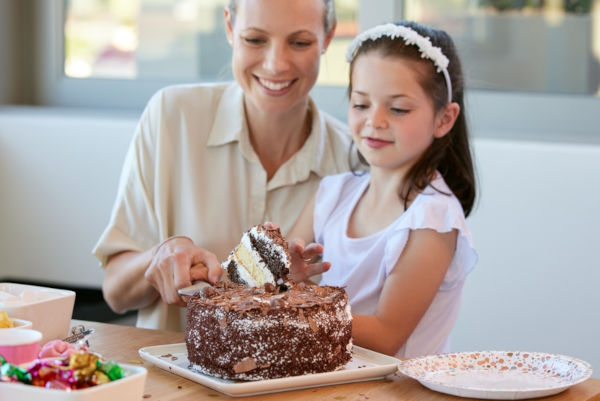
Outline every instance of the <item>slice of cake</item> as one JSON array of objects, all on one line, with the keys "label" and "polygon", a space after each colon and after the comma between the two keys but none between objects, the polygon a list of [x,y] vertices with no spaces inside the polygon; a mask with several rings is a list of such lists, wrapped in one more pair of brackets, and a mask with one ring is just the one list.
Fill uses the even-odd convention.
[{"label": "slice of cake", "polygon": [[252,287],[231,283],[220,283],[213,287],[206,287],[187,302],[186,346],[190,368],[199,372],[228,379],[253,380],[268,379],[331,371],[342,368],[351,358],[351,335],[352,317],[347,295],[344,288],[300,283],[277,287],[267,283],[262,287]]},{"label": "slice of cake", "polygon": [[278,229],[269,229],[261,225],[257,225],[244,233],[240,242],[231,252],[226,261],[221,264],[231,281],[250,286],[259,287],[267,283],[275,285],[280,284],[279,279],[285,280],[289,271],[290,261],[287,242]]}]

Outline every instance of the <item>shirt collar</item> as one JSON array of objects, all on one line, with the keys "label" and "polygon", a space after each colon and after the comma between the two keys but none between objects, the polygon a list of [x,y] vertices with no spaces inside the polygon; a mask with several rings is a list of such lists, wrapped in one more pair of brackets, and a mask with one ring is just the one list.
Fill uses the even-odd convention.
[{"label": "shirt collar", "polygon": [[240,86],[233,82],[226,87],[221,97],[212,128],[207,141],[207,146],[211,147],[224,145],[231,142],[239,141],[242,136],[243,131],[247,131],[245,121],[245,117],[243,101],[243,92]]},{"label": "shirt collar", "polygon": [[[325,114],[318,109],[312,98],[309,98],[309,108],[312,114],[312,122],[311,133],[301,148],[295,155],[282,165],[268,184],[268,190],[305,181],[313,171],[320,177],[338,172],[336,161],[336,154],[328,130]],[[242,152],[247,159],[254,162],[260,162],[250,144],[245,116],[242,89],[237,83],[233,82],[224,91],[218,106],[214,122],[206,145],[212,148],[239,141]]]}]

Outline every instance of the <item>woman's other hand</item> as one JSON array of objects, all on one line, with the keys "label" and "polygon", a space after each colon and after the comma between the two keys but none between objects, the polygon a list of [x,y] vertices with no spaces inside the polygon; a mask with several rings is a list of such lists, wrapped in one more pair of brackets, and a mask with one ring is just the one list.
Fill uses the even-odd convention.
[{"label": "woman's other hand", "polygon": [[311,243],[305,246],[304,240],[300,239],[295,239],[288,242],[288,246],[291,258],[291,262],[290,271],[288,277],[295,282],[303,282],[308,281],[310,277],[328,271],[331,265],[329,262],[322,262],[320,258],[323,252],[323,245],[316,243]]},{"label": "woman's other hand", "polygon": [[163,301],[168,304],[173,305],[185,306],[186,304],[182,298],[177,292],[177,290],[191,285],[193,281],[207,281],[213,284],[221,278],[223,270],[214,254],[194,244],[190,238],[178,236],[171,238],[157,246],[155,253],[144,275],[146,280],[158,291]]}]

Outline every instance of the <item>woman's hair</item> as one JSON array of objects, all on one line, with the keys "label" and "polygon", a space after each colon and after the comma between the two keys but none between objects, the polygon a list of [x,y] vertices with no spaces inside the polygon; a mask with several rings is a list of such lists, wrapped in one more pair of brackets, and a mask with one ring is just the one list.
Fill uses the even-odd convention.
[{"label": "woman's hair", "polygon": [[[334,0],[323,0],[325,10],[324,17],[324,28],[326,33],[328,33],[332,30],[336,23],[336,16],[334,4]],[[230,0],[228,7],[232,24],[234,24],[237,10],[237,0]]]},{"label": "woman's hair", "polygon": [[[460,202],[467,217],[473,208],[476,192],[475,176],[468,136],[468,129],[465,115],[464,94],[464,80],[460,60],[452,38],[444,31],[430,28],[414,22],[405,21],[398,24],[412,29],[422,36],[429,38],[433,46],[439,47],[449,61],[447,69],[450,77],[452,90],[451,99],[460,105],[460,112],[451,130],[443,137],[434,139],[432,143],[408,172],[399,193],[407,208],[411,192],[420,192],[430,184],[436,170],[440,172],[448,185]],[[443,74],[437,71],[433,61],[427,58],[423,58],[419,47],[413,44],[406,44],[402,37],[391,38],[385,35],[376,39],[365,40],[356,51],[350,65],[350,78],[349,95],[352,91],[352,76],[354,64],[359,55],[375,51],[386,57],[397,57],[419,63],[422,67],[419,82],[425,93],[431,96],[436,113],[448,104],[448,88]],[[369,165],[359,151],[358,154],[359,160],[364,164]]]}]

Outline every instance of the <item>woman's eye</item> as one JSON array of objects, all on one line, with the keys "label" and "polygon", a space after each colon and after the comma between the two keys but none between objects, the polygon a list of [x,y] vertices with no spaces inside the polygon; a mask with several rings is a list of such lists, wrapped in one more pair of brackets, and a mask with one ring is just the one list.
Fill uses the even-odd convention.
[{"label": "woman's eye", "polygon": [[312,43],[313,42],[305,41],[293,41],[292,44],[297,47],[307,47],[311,45]]},{"label": "woman's eye", "polygon": [[253,45],[258,45],[264,43],[264,40],[259,38],[246,37],[244,40],[247,43]]},{"label": "woman's eye", "polygon": [[352,106],[354,109],[363,110],[368,108],[368,106],[364,104],[362,104],[356,103],[358,104],[353,104]]}]

